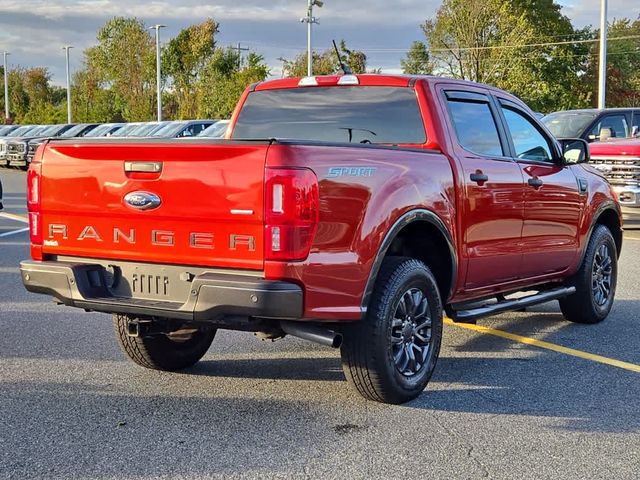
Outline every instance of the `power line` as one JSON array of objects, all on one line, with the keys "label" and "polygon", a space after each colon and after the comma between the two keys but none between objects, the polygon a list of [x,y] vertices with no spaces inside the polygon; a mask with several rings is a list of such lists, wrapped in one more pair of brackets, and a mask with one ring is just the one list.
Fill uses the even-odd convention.
[{"label": "power line", "polygon": [[[491,50],[513,48],[513,49],[533,47],[551,46],[577,44],[591,43],[595,43],[599,41],[597,37],[596,39],[573,40],[557,42],[546,42],[526,44],[495,45],[491,46],[462,47],[440,48],[435,48],[427,49],[431,52],[463,51]],[[364,49],[354,47],[354,49],[370,52],[382,53],[387,52],[392,53],[405,52],[409,49],[398,49],[394,48],[380,49],[374,48]],[[612,41],[630,39],[636,39],[640,38],[640,35],[627,35],[629,36],[611,37],[607,41]]]},{"label": "power line", "polygon": [[[599,41],[599,37],[594,39],[569,40],[557,42],[543,42],[519,45],[518,44],[486,46],[466,47],[455,48],[455,51],[494,50],[511,48],[514,49],[521,48],[550,46],[567,45],[578,44],[595,43]],[[366,53],[404,53],[408,51],[410,47],[404,48],[383,48],[355,46],[351,49],[362,51]],[[293,51],[303,51],[299,48],[288,46],[262,43],[249,41],[245,41],[245,43],[257,45],[263,47]],[[628,35],[617,37],[609,37],[607,41],[612,41],[632,39],[640,39],[640,35]],[[437,49],[431,48],[429,52],[444,52],[452,50],[443,48]]]}]

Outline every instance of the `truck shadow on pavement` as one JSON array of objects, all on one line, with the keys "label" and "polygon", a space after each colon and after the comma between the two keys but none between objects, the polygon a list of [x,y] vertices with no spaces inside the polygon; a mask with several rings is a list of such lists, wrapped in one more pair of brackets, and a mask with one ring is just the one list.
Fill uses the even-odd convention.
[{"label": "truck shadow on pavement", "polygon": [[222,358],[214,361],[206,360],[201,362],[192,368],[183,372],[184,374],[210,376],[222,378],[248,378],[278,380],[332,381],[345,381],[339,358],[332,356],[317,358],[284,358],[226,359]]}]

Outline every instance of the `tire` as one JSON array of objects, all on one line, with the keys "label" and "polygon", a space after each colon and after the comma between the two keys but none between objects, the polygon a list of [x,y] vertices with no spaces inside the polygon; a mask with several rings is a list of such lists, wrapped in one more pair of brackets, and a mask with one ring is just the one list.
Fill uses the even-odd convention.
[{"label": "tire", "polygon": [[343,371],[350,384],[365,398],[383,403],[400,404],[413,399],[422,393],[430,380],[438,358],[442,335],[443,315],[440,295],[435,279],[427,266],[418,260],[402,257],[388,257],[382,264],[369,305],[365,319],[345,328],[341,351]]},{"label": "tire", "polygon": [[569,282],[569,286],[576,286],[576,293],[559,300],[561,311],[566,319],[573,322],[587,324],[595,324],[604,320],[608,315],[612,307],[615,296],[617,281],[617,248],[610,230],[602,225],[596,225],[588,244],[582,265],[573,278]]},{"label": "tire", "polygon": [[157,334],[146,336],[132,337],[127,334],[127,323],[132,318],[124,315],[113,314],[113,323],[117,338],[123,352],[135,363],[146,368],[167,371],[174,371],[184,369],[195,365],[207,352],[215,336],[216,330],[203,331],[199,330],[185,338],[174,339],[165,334]]}]

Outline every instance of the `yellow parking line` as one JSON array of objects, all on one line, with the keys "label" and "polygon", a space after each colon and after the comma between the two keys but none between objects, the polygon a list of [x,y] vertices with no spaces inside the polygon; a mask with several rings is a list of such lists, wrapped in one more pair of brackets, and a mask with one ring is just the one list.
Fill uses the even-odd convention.
[{"label": "yellow parking line", "polygon": [[23,216],[9,213],[5,212],[1,212],[3,213],[0,213],[0,217],[2,217],[20,222],[24,223],[28,223],[29,222],[28,218]]},{"label": "yellow parking line", "polygon": [[466,329],[507,339],[524,344],[530,345],[549,350],[612,366],[635,372],[640,373],[640,365],[613,359],[606,357],[558,345],[544,341],[522,336],[480,325],[457,323],[450,319],[446,318],[443,323]]}]

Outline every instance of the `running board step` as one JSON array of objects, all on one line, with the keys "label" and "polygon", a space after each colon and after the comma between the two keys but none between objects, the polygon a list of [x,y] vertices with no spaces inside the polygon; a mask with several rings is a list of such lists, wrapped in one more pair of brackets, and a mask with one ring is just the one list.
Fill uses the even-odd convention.
[{"label": "running board step", "polygon": [[478,319],[510,311],[518,310],[568,296],[576,292],[576,287],[563,287],[544,291],[531,295],[515,299],[506,299],[493,304],[484,305],[476,308],[464,310],[454,310],[451,315],[454,321],[460,323],[475,323]]}]

